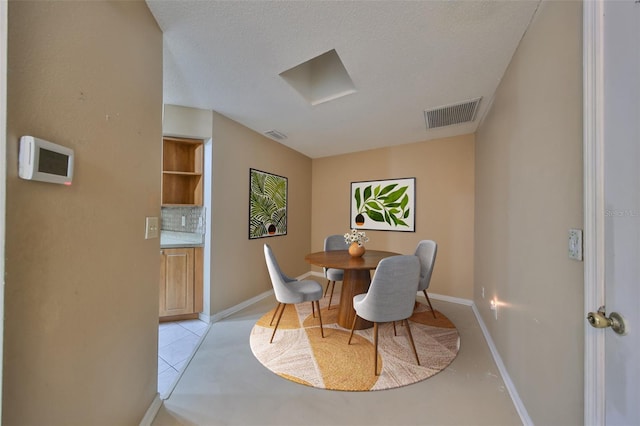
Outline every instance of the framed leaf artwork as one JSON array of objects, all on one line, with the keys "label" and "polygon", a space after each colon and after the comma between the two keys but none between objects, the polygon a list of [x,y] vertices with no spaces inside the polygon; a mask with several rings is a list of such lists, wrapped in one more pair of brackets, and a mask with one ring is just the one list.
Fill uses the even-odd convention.
[{"label": "framed leaf artwork", "polygon": [[250,173],[249,208],[249,239],[277,236],[287,234],[287,178],[251,168]]},{"label": "framed leaf artwork", "polygon": [[394,179],[371,181],[351,182],[350,225],[352,229],[383,230],[394,231],[415,232],[415,178],[404,178],[400,179]]}]

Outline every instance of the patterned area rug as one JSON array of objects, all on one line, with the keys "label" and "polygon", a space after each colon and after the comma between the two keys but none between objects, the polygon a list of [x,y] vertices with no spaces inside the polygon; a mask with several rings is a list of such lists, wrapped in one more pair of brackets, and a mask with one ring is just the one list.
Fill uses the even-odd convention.
[{"label": "patterned area rug", "polygon": [[[374,375],[374,361],[373,328],[355,331],[351,345],[347,344],[350,331],[336,324],[338,307],[332,303],[331,309],[327,311],[328,296],[320,301],[325,338],[321,338],[318,318],[312,318],[311,303],[287,305],[273,342],[268,344],[274,327],[268,325],[273,315],[273,309],[258,320],[250,335],[250,344],[253,354],[266,368],[286,379],[302,384],[324,389],[348,391],[364,391],[390,389],[408,385],[431,377],[446,368],[456,357],[460,343],[459,335],[453,323],[440,312],[436,311],[437,319],[434,319],[427,305],[417,303],[413,316],[409,319],[413,336],[421,365],[417,365],[404,327],[400,322],[396,323],[397,336],[394,336],[393,324],[379,324],[379,338],[378,365],[381,372],[379,376]],[[334,294],[333,300],[340,300],[339,295]]]}]

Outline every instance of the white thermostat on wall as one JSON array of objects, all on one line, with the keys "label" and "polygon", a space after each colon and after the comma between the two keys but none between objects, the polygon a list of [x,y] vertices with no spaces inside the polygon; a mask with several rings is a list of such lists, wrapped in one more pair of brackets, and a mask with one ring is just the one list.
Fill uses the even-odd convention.
[{"label": "white thermostat on wall", "polygon": [[71,185],[73,174],[74,150],[51,142],[30,136],[23,136],[20,138],[19,157],[19,177],[28,180],[34,180],[67,185]]}]

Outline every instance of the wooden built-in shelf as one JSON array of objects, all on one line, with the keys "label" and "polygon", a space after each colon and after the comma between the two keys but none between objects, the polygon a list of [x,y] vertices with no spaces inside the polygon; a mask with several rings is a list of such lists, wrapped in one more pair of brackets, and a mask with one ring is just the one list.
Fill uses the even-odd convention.
[{"label": "wooden built-in shelf", "polygon": [[202,140],[171,137],[164,136],[163,141],[162,191],[162,205],[203,205],[203,155],[204,145]]}]

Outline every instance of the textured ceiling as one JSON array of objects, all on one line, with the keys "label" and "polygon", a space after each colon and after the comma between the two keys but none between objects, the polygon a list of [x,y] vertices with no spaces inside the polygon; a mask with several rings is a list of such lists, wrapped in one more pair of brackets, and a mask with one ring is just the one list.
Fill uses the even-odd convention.
[{"label": "textured ceiling", "polygon": [[[214,110],[260,133],[274,129],[288,136],[282,143],[310,157],[315,158],[474,132],[489,107],[495,91],[517,46],[536,11],[540,0],[497,1],[493,0],[405,1],[244,1],[146,0],[164,34],[164,103]],[[355,93],[313,106],[278,74],[333,49],[337,52],[355,86]],[[478,98],[483,97],[473,122],[426,130],[424,110]]]}]

